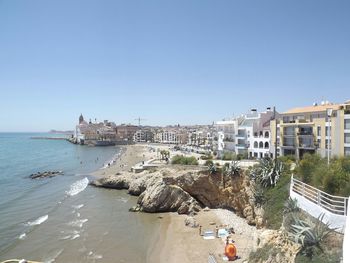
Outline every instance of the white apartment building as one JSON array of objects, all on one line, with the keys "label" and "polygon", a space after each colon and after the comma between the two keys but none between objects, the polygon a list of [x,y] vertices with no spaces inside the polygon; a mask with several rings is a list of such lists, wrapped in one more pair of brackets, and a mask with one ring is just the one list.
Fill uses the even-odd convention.
[{"label": "white apartment building", "polygon": [[177,132],[172,130],[163,130],[165,131],[158,132],[156,135],[156,139],[155,141],[159,143],[172,144],[178,144],[179,142],[179,140]]},{"label": "white apartment building", "polygon": [[230,151],[235,152],[236,146],[236,138],[235,138],[237,131],[238,124],[239,120],[236,118],[229,120],[224,120],[215,122],[214,125],[216,132],[213,139],[214,147],[218,152],[220,156],[220,154],[225,151]]},{"label": "white apartment building", "polygon": [[237,154],[247,154],[249,158],[262,158],[271,156],[270,152],[271,144],[270,120],[273,118],[274,114],[270,107],[264,112],[258,113],[256,109],[252,109],[250,113],[242,115],[231,120],[225,121],[219,121],[215,123],[216,131],[217,129],[216,140],[216,148],[218,152],[231,151],[235,152]]}]

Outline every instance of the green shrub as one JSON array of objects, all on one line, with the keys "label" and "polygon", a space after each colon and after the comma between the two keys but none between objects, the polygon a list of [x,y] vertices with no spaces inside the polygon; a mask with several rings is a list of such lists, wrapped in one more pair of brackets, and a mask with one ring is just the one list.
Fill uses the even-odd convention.
[{"label": "green shrub", "polygon": [[329,228],[329,224],[321,223],[324,217],[324,213],[318,217],[315,223],[310,220],[302,220],[297,216],[293,217],[292,222],[288,229],[290,237],[296,242],[302,245],[301,253],[311,259],[317,252],[323,252],[322,244],[325,239],[333,230]]},{"label": "green shrub", "polygon": [[287,213],[299,212],[300,210],[299,206],[298,205],[297,199],[295,199],[289,198],[285,203],[284,207],[284,211],[285,215]]},{"label": "green shrub", "polygon": [[171,163],[173,164],[188,165],[198,165],[198,162],[196,158],[192,156],[193,157],[188,157],[177,155],[175,155],[172,159]]},{"label": "green shrub", "polygon": [[205,154],[207,155],[202,155],[200,158],[203,160],[212,160],[213,158],[214,157],[210,154]]},{"label": "green shrub", "polygon": [[224,160],[235,160],[236,158],[236,154],[233,152],[224,152],[221,159]]},{"label": "green shrub", "polygon": [[275,187],[264,188],[264,193],[265,201],[263,205],[264,213],[264,220],[268,228],[272,229],[276,229],[276,230],[280,228],[283,221],[283,211],[285,203],[289,197],[290,175],[288,174],[283,174]]},{"label": "green shrub", "polygon": [[322,190],[328,193],[333,195],[348,196],[350,195],[350,157],[332,158],[328,167],[327,162],[327,158],[322,158],[316,154],[313,155],[309,154],[305,154],[303,158],[299,163],[296,169],[296,176],[304,182]]}]

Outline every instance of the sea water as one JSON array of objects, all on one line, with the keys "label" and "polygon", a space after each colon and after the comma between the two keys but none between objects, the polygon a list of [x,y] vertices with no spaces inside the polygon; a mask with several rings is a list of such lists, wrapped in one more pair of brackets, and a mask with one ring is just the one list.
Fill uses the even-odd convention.
[{"label": "sea water", "polygon": [[[38,140],[30,138],[37,136],[51,136],[47,134],[12,133],[0,133],[0,260],[12,258],[23,258],[45,262],[145,262],[150,244],[157,230],[157,216],[151,214],[131,213],[127,210],[136,203],[136,198],[130,196],[124,191],[108,190],[89,186],[90,173],[105,166],[113,156],[120,154],[121,149],[117,147],[91,147],[72,144],[63,140]],[[29,174],[51,170],[59,170],[65,173],[56,177],[34,180],[29,178]]]}]

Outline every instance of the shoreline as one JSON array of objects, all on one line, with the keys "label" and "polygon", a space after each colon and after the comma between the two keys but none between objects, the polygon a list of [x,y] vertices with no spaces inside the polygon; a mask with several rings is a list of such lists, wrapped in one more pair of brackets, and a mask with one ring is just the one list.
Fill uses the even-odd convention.
[{"label": "shoreline", "polygon": [[[170,263],[180,262],[187,263],[194,263],[207,262],[209,254],[213,254],[218,262],[226,262],[223,260],[226,238],[216,238],[212,240],[205,240],[199,233],[199,228],[193,228],[185,225],[185,219],[189,216],[185,215],[180,215],[175,212],[167,212],[165,213],[158,213],[160,219],[155,222],[158,226],[156,232],[150,239],[146,257],[146,262],[155,263],[169,262]],[[215,232],[215,228],[225,225],[233,227],[236,233],[230,235],[230,239],[233,239],[237,248],[237,255],[241,258],[234,261],[237,262],[246,262],[251,251],[255,249],[257,242],[257,238],[259,231],[254,227],[248,225],[245,219],[241,218],[230,211],[223,209],[209,209],[209,211],[202,210],[194,217],[197,223],[202,226],[202,232],[210,230]],[[118,157],[112,165],[94,172],[90,175],[97,179],[122,172],[130,172],[131,167],[141,162],[157,157],[157,150],[167,148],[169,146],[159,145],[136,144],[124,146]]]}]

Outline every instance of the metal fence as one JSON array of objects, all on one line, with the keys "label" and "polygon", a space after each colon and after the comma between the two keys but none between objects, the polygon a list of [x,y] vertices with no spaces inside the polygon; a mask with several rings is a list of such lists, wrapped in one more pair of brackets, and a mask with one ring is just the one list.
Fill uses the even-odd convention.
[{"label": "metal fence", "polygon": [[347,216],[347,206],[349,198],[345,197],[335,196],[328,194],[314,187],[304,183],[296,179],[292,175],[291,182],[291,190],[296,193],[302,196],[308,200],[314,203],[332,213],[338,215],[342,215]]}]

